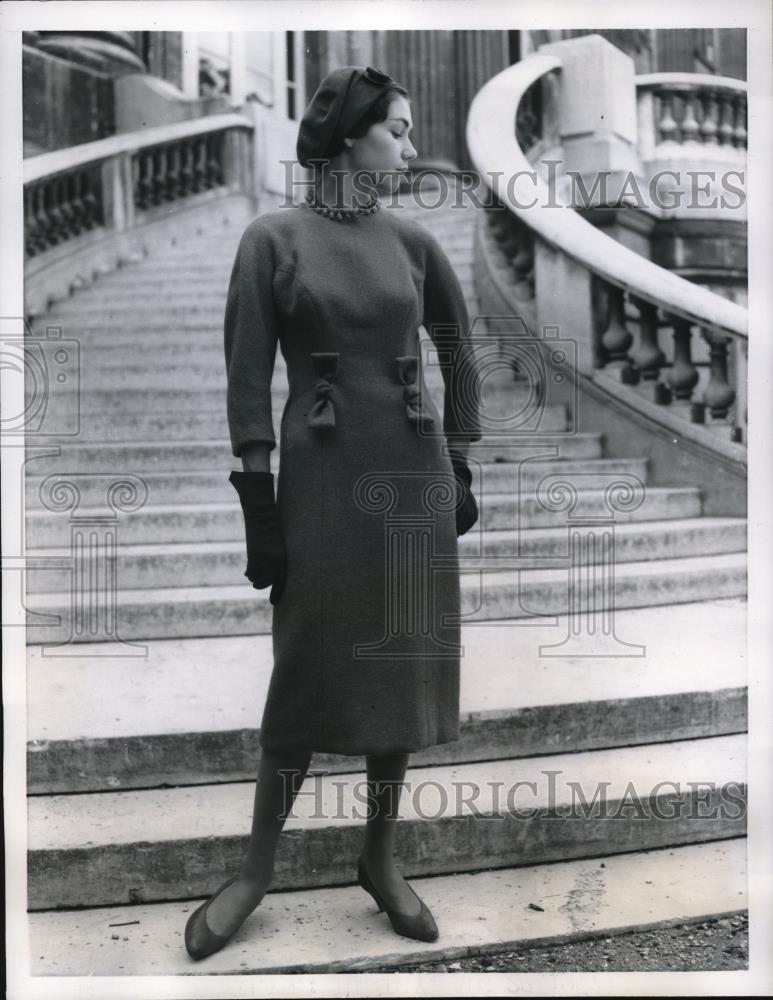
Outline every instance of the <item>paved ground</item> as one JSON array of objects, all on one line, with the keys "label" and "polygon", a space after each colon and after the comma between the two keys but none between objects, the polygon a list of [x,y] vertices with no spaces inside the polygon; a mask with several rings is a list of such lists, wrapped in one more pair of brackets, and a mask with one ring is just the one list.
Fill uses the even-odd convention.
[{"label": "paved ground", "polygon": [[736,916],[671,927],[575,942],[559,946],[518,950],[467,958],[451,962],[430,962],[398,968],[369,969],[368,973],[379,972],[552,972],[744,970],[748,968],[748,915]]}]

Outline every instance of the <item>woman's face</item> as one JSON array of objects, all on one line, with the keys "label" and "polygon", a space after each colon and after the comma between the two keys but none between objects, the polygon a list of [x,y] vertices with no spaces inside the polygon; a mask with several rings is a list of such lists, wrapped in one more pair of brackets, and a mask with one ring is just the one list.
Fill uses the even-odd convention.
[{"label": "woman's face", "polygon": [[[373,179],[381,186],[389,185],[391,177],[396,184],[399,180],[399,175],[391,172],[400,170],[404,171],[410,161],[418,155],[409,137],[413,126],[409,102],[405,97],[398,95],[390,103],[386,119],[382,122],[374,123],[364,136],[350,141],[349,153],[350,165],[353,171],[363,171],[373,175]],[[379,174],[386,175],[380,179]]]}]

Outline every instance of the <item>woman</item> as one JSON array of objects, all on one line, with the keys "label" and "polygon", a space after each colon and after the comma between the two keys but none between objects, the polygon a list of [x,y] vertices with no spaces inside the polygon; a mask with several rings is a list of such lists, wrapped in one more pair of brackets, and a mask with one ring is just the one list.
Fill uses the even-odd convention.
[{"label": "woman", "polygon": [[[278,837],[315,751],[366,756],[369,808],[357,877],[400,934],[429,942],[439,936],[435,920],[395,866],[394,841],[400,794],[410,752],[459,738],[460,596],[457,540],[479,517],[465,455],[469,441],[479,440],[479,387],[463,293],[450,263],[434,237],[423,226],[380,208],[376,189],[388,186],[417,154],[410,140],[411,112],[407,91],[376,69],[348,66],[325,76],[304,114],[298,133],[298,160],[316,174],[305,204],[269,212],[251,221],[241,239],[230,280],[225,317],[228,408],[233,454],[242,459],[243,471],[230,473],[245,517],[249,579],[258,590],[270,586],[274,663],[260,730],[261,751],[250,840],[240,871],[189,917],[184,940],[191,957],[202,958],[222,948],[269,889]],[[277,344],[286,362],[290,394],[282,415],[280,459],[276,498],[269,456],[275,445],[270,389]],[[423,323],[437,347],[445,388],[443,419],[424,387],[419,361],[418,327]]]}]

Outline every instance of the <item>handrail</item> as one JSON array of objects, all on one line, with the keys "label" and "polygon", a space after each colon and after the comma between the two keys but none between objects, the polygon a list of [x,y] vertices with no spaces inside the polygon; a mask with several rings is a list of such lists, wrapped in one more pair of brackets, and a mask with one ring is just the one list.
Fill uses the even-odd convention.
[{"label": "handrail", "polygon": [[639,75],[633,78],[637,89],[648,89],[660,87],[671,88],[683,87],[693,90],[703,89],[710,90],[730,90],[745,94],[748,90],[747,82],[733,77],[716,76],[709,74],[697,74],[682,72],[659,72]]},{"label": "handrail", "polygon": [[[565,204],[560,203],[558,193],[550,190],[523,153],[515,138],[514,123],[518,106],[527,89],[547,73],[561,70],[560,58],[546,54],[534,54],[504,70],[485,83],[473,98],[467,118],[466,139],[472,162],[486,183],[493,186],[500,201],[542,239],[606,281],[677,316],[710,329],[727,331],[744,340],[748,339],[748,313],[746,309],[653,263],[599,230]],[[507,192],[511,181],[512,196]]]},{"label": "handrail", "polygon": [[151,146],[234,127],[242,126],[250,129],[254,127],[251,119],[234,111],[134,131],[31,157],[23,161],[23,183],[28,184],[58,173],[109,158],[122,153],[138,151]]}]

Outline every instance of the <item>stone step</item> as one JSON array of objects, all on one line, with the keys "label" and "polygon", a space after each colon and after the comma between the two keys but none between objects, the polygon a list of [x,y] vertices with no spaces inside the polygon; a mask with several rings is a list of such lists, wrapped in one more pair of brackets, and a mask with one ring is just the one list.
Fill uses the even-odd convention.
[{"label": "stone step", "polygon": [[[199,261],[186,261],[179,263],[166,257],[153,258],[153,265],[144,264],[127,267],[100,277],[88,288],[80,289],[63,302],[74,301],[82,297],[119,293],[143,288],[155,293],[173,292],[177,294],[187,290],[212,289],[227,287],[231,274],[238,241],[234,241],[233,246],[219,247],[218,252],[225,264],[214,260],[211,265],[201,265]],[[473,231],[465,232],[458,240],[454,235],[459,226],[454,219],[450,225],[442,228],[439,235],[433,230],[453,266],[461,270],[472,267],[474,260]]]},{"label": "stone step", "polygon": [[[140,323],[146,315],[162,315],[171,319],[182,313],[202,314],[223,318],[230,275],[213,277],[204,284],[191,280],[187,283],[175,281],[173,291],[169,290],[170,282],[149,288],[143,283],[147,293],[141,298],[138,289],[126,288],[108,292],[97,287],[57,303],[53,316],[75,322],[78,317],[88,318],[97,317],[107,323],[122,315],[136,316]],[[452,254],[447,254],[466,296],[474,296],[474,288],[471,265],[462,263]]]},{"label": "stone step", "polygon": [[[193,348],[184,362],[176,363],[171,355],[157,358],[155,368],[150,372],[134,358],[121,363],[115,356],[93,363],[90,358],[80,377],[47,396],[44,426],[37,430],[38,439],[49,429],[58,433],[62,426],[93,435],[99,420],[130,419],[140,414],[145,416],[188,415],[199,418],[226,417],[227,381],[222,353],[211,349],[201,352]],[[490,422],[500,440],[507,436],[521,441],[525,434],[565,432],[569,424],[569,412],[565,403],[545,400],[537,407],[532,393],[519,384],[492,384],[483,386],[481,394],[483,424]],[[289,394],[286,366],[282,363],[275,366],[271,391],[272,411],[280,416]],[[425,371],[423,379],[425,390],[441,415],[444,407],[445,388],[439,368],[430,365]],[[25,396],[31,413],[35,411],[39,386],[31,383]],[[399,400],[399,383],[395,374],[394,386]],[[204,437],[211,438],[209,430]]]},{"label": "stone step", "polygon": [[[400,806],[401,867],[406,877],[545,863],[739,837],[745,834],[746,734],[643,746],[407,770]],[[254,787],[252,782],[28,798],[28,909],[33,910],[115,905],[189,898],[213,892],[241,858],[250,828]],[[278,845],[273,885],[275,890],[307,889],[351,882],[364,825],[365,772],[353,771],[347,779],[316,772],[308,776],[289,815]]]},{"label": "stone step", "polygon": [[[117,552],[116,579],[118,588],[125,593],[135,589],[177,587],[182,580],[193,586],[200,582],[210,586],[235,586],[244,582],[245,546],[243,539],[234,541],[120,545]],[[627,562],[746,551],[746,523],[744,519],[699,517],[618,525],[615,530],[614,557],[616,565]],[[560,528],[533,528],[525,532],[510,530],[492,531],[473,536],[465,535],[458,542],[464,565],[474,566],[479,556],[512,563],[516,558],[553,561],[564,559],[567,551],[567,530]],[[26,577],[26,593],[69,592],[73,580],[69,548],[28,549],[30,564]]]},{"label": "stone step", "polygon": [[130,290],[100,294],[95,290],[77,295],[57,303],[55,316],[74,322],[80,317],[98,317],[108,323],[118,316],[129,318],[137,317],[140,322],[145,315],[161,315],[172,318],[180,312],[205,313],[212,316],[221,315],[225,309],[227,280],[222,287],[218,281],[204,287],[191,281],[190,292],[175,282],[174,291],[168,291],[161,287],[140,297],[137,293]]},{"label": "stone step", "polygon": [[[129,642],[150,639],[256,634],[271,632],[272,611],[267,590],[257,591],[245,581],[242,585],[149,589],[117,592],[114,633]],[[614,604],[616,608],[641,607],[745,596],[747,584],[746,553],[729,554],[623,563],[614,567]],[[504,571],[469,571],[461,573],[461,612],[477,621],[557,615],[569,613],[569,568]],[[80,607],[72,608],[69,600],[57,594],[33,594],[28,596],[27,643],[46,644],[97,642],[105,638],[102,610],[90,617]],[[594,577],[593,600],[598,608],[607,606],[611,596],[605,591],[605,573]],[[597,656],[600,640],[596,636],[593,647]]]},{"label": "stone step", "polygon": [[[96,362],[113,355],[119,357],[124,355],[134,360],[132,352],[139,348],[144,350],[175,349],[182,355],[190,348],[200,350],[208,346],[214,351],[223,351],[223,324],[221,320],[203,323],[196,320],[192,327],[183,318],[172,323],[163,323],[156,329],[149,329],[146,322],[136,326],[128,325],[124,328],[115,325],[103,326],[91,323],[84,325],[85,333],[78,339],[83,355],[94,356]],[[431,353],[433,349],[426,328],[419,326],[419,335],[424,349]],[[278,349],[275,361],[276,369],[284,365],[283,354]],[[476,325],[476,333],[486,333],[487,329],[484,323]],[[492,372],[487,369],[484,387],[492,380]],[[36,335],[46,332],[44,326]],[[425,377],[429,374],[425,365]],[[185,328],[179,328],[182,322]]]},{"label": "stone step", "polygon": [[161,336],[168,332],[180,333],[190,331],[222,332],[222,315],[219,319],[199,314],[184,314],[173,317],[166,316],[159,312],[139,319],[127,314],[114,317],[109,323],[94,317],[74,317],[57,315],[53,313],[35,321],[31,330],[37,335],[44,333],[47,327],[60,327],[63,336],[88,341],[95,335],[129,338],[135,334],[140,335],[144,333]]},{"label": "stone step", "polygon": [[[479,496],[504,493],[516,493],[519,488],[533,490],[544,477],[559,474],[568,481],[582,484],[583,478],[593,474],[606,474],[611,478],[623,475],[634,476],[646,485],[648,458],[567,460],[553,459],[515,463],[485,463],[478,467],[472,454],[469,459],[473,475],[474,489]],[[155,504],[188,503],[223,503],[232,500],[236,495],[228,479],[228,471],[222,470],[196,471],[146,472],[142,477],[148,489],[148,502]],[[89,507],[104,502],[104,485],[95,478],[86,478],[80,489],[82,505]],[[46,478],[39,476],[28,476],[26,483],[26,502],[28,510],[43,508],[40,491]]]},{"label": "stone step", "polygon": [[[89,353],[82,379],[69,390],[59,390],[56,400],[49,398],[49,407],[56,405],[61,412],[72,411],[77,406],[81,414],[154,412],[159,413],[207,413],[224,412],[226,400],[226,383],[223,375],[218,375],[217,387],[201,388],[197,377],[194,387],[186,388],[177,383],[170,373],[166,384],[151,388],[143,383],[140,371],[136,371],[133,381],[135,388],[120,386],[110,389],[101,388],[103,372],[135,367],[137,349],[135,344],[131,358],[127,355],[121,364],[119,355],[127,353],[125,348],[99,349],[104,356],[96,359]],[[526,406],[533,410],[531,392],[517,382],[503,385],[484,384],[480,393],[487,418],[498,405],[501,412],[523,413]],[[201,349],[195,345],[190,346],[188,361],[206,362],[220,373],[223,369],[222,349],[219,344]],[[435,400],[442,400],[444,391],[441,372],[434,365],[424,370],[424,382]],[[288,391],[286,366],[282,358],[276,357],[272,395],[283,399]],[[161,355],[168,354],[166,369],[176,370],[172,359],[173,351],[163,348],[153,353],[160,364]],[[27,401],[33,400],[38,386],[29,385]],[[99,378],[92,377],[95,371],[99,372]]]},{"label": "stone step", "polygon": [[[120,539],[123,544],[141,544],[181,542],[241,540],[244,533],[243,515],[235,492],[228,503],[147,504],[134,513],[122,515],[120,519]],[[509,493],[487,495],[480,511],[479,530],[522,529],[567,526],[566,509],[548,509],[546,499],[525,491],[519,498]],[[699,487],[685,487],[648,487],[642,491],[642,503],[632,509],[615,511],[615,524],[701,516],[701,497]],[[26,547],[45,548],[70,545],[70,513],[35,509],[26,515]],[[578,489],[572,508],[572,517],[594,516],[604,509],[605,489]],[[104,515],[104,508],[79,507],[78,516]]]},{"label": "stone step", "polygon": [[[125,268],[99,279],[92,284],[54,302],[46,315],[35,319],[33,329],[61,320],[72,320],[80,315],[88,316],[93,313],[109,318],[124,307],[134,316],[158,310],[165,314],[175,311],[223,310],[236,249],[235,244],[233,248],[217,248],[224,264],[202,264],[198,261],[163,256],[130,268]],[[474,298],[474,252],[471,234],[458,242],[442,234],[439,238],[465,293]]]},{"label": "stone step", "polygon": [[[194,904],[181,902],[30,914],[31,974],[37,976],[142,976],[155,975],[336,974],[402,967],[426,961],[452,961],[471,956],[607,937],[632,931],[670,927],[743,912],[747,909],[747,840],[741,836],[730,840],[513,868],[413,879],[413,887],[434,914],[441,935],[435,943],[423,943],[396,936],[388,921],[358,885],[288,892],[270,891],[226,948],[202,962],[194,962],[184,950],[182,934]],[[346,880],[352,884],[355,876],[350,868]]]},{"label": "stone step", "polygon": [[[171,247],[161,250],[150,257],[128,265],[111,275],[148,274],[158,276],[167,271],[173,272],[177,277],[177,282],[185,280],[188,274],[198,274],[202,276],[213,273],[230,273],[241,236],[246,226],[221,232],[206,248],[212,256],[211,261],[207,254],[197,253],[194,249]],[[425,219],[417,219],[441,241],[444,249],[449,256],[457,250],[471,246],[474,236],[475,209],[470,214],[450,212],[442,222],[436,220],[428,221],[426,217],[433,212],[425,212]]]},{"label": "stone step", "polygon": [[[117,390],[147,392],[152,390],[157,396],[155,410],[163,410],[164,392],[194,386],[202,390],[220,390],[224,402],[227,385],[225,359],[222,351],[207,349],[203,351],[193,350],[188,357],[183,351],[159,352],[160,356],[150,367],[135,350],[133,359],[122,360],[116,356],[93,359],[93,365],[85,361],[81,364],[79,380],[71,380],[69,389],[58,389],[48,397],[48,410],[56,408],[64,413],[95,393],[111,392]],[[276,367],[272,390],[275,405],[285,398],[288,390],[285,365]],[[435,399],[442,400],[443,382],[436,368],[433,364],[425,371],[424,382]],[[510,403],[509,412],[521,397],[525,402],[529,395],[523,390],[514,389],[502,398]],[[32,385],[28,390],[28,400],[37,387]],[[537,411],[531,405],[529,415]],[[399,390],[399,384],[395,375],[395,385]],[[82,409],[89,411],[88,403]],[[489,393],[484,392],[484,400]],[[47,415],[49,423],[53,419]]]},{"label": "stone step", "polygon": [[[225,375],[212,368],[206,375],[202,373],[201,380],[211,384],[219,380],[222,384],[221,405],[216,411],[177,412],[163,409],[163,395],[159,396],[151,411],[107,412],[96,410],[92,407],[80,408],[80,401],[73,395],[70,399],[70,411],[75,419],[79,420],[79,439],[83,441],[123,442],[142,441],[155,437],[169,441],[180,440],[223,438],[228,436],[226,401]],[[545,406],[539,415],[540,428],[543,433],[557,433],[566,429],[568,418],[567,408],[560,404]],[[280,384],[273,389],[271,397],[275,434],[279,434],[281,418],[288,398],[288,388]],[[395,379],[393,404],[398,413],[405,407],[399,383]],[[438,414],[442,413],[442,390],[428,387],[426,391],[435,403]],[[59,444],[59,436],[42,434],[36,440],[43,444]],[[130,373],[126,368],[112,373],[125,382]],[[56,411],[63,417],[68,407],[62,403]],[[136,372],[137,382],[143,378],[141,372]],[[309,408],[314,400],[313,392],[309,397]]]},{"label": "stone step", "polygon": [[[723,735],[746,731],[746,600],[738,598],[614,611],[614,631],[620,644],[610,655],[573,657],[556,645],[570,633],[567,616],[543,625],[501,620],[480,625],[463,625],[459,741],[430,747],[411,755],[412,764],[424,766],[588,750]],[[58,656],[39,646],[28,648],[28,792],[35,794],[254,780],[259,753],[258,728],[273,665],[272,637],[268,635],[150,641],[140,650],[108,643],[70,649]],[[311,765],[336,773],[364,767],[364,759],[316,752]],[[581,616],[581,631],[589,630],[588,614]]]},{"label": "stone step", "polygon": [[[72,473],[132,472],[218,470],[227,475],[227,469],[239,466],[232,456],[230,442],[224,438],[217,440],[169,442],[162,441],[90,443],[60,439],[61,455],[50,454],[51,448],[40,449],[46,454],[36,458],[36,445],[30,437],[27,447],[27,474],[49,475],[55,472]],[[573,434],[537,435],[525,437],[522,444],[510,444],[506,439],[486,436],[474,446],[474,455],[487,462],[525,460],[533,457],[538,444],[539,454],[570,460],[602,458],[604,435],[597,432]],[[280,450],[278,446],[270,454],[272,465],[278,467]]]}]

